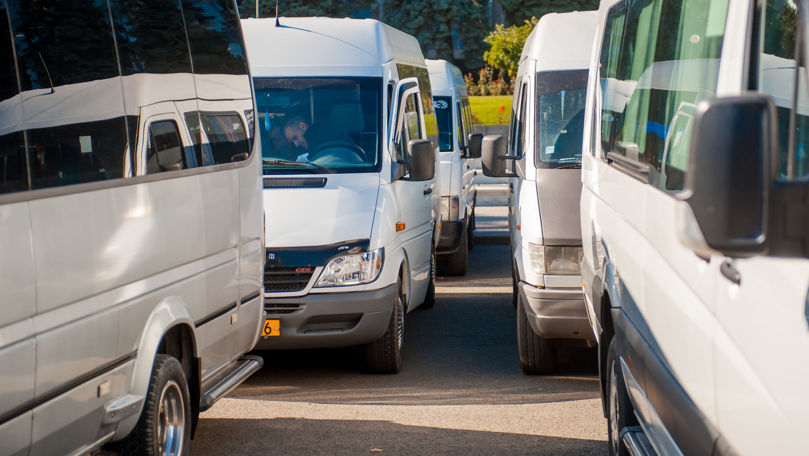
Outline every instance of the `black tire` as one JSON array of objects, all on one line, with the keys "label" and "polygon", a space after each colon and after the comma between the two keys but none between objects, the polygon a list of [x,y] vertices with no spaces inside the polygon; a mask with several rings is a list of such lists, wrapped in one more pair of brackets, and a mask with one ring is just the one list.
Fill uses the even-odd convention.
[{"label": "black tire", "polygon": [[371,373],[388,374],[394,374],[400,371],[402,363],[401,350],[404,342],[405,330],[405,298],[401,276],[396,285],[397,291],[392,314],[387,330],[380,339],[365,346],[366,367]]},{"label": "black tire", "polygon": [[632,407],[624,382],[616,351],[614,337],[610,342],[608,350],[606,372],[607,397],[609,450],[611,456],[628,456],[629,454],[620,437],[620,430],[627,426],[636,424]]},{"label": "black tire", "polygon": [[425,309],[429,309],[434,307],[436,298],[435,293],[435,284],[437,267],[436,262],[435,244],[433,243],[431,246],[430,269],[430,275],[427,292],[424,301],[422,305]]},{"label": "black tire", "polygon": [[473,250],[474,246],[474,241],[475,219],[474,210],[472,214],[469,218],[467,226],[468,250]]},{"label": "black tire", "polygon": [[445,256],[446,274],[450,276],[461,276],[465,275],[468,263],[468,257],[469,253],[468,248],[468,238],[466,230],[462,230],[458,248],[456,252]]},{"label": "black tire", "polygon": [[546,374],[552,373],[555,367],[555,351],[551,342],[536,335],[529,324],[525,310],[525,304],[519,298],[517,314],[517,325],[518,349],[520,365],[524,373],[529,375]]},{"label": "black tire", "polygon": [[517,275],[517,270],[514,261],[512,261],[511,264],[512,291],[512,304],[516,311],[517,308],[519,293]]},{"label": "black tire", "polygon": [[171,419],[170,415],[179,413],[183,416],[178,417],[182,425],[173,436],[172,442],[178,443],[161,454],[171,455],[184,455],[189,454],[191,427],[192,422],[189,391],[187,381],[181,364],[175,357],[163,354],[158,354],[155,359],[144,407],[138,422],[131,434],[121,441],[113,444],[115,450],[122,455],[157,455],[161,453],[160,448],[169,444],[167,437],[161,430],[164,420]]}]

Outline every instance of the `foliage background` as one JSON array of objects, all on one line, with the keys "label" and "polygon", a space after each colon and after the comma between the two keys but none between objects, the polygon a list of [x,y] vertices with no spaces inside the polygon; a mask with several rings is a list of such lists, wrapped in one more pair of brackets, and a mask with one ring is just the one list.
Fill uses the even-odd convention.
[{"label": "foliage background", "polygon": [[[491,47],[483,40],[499,23],[507,26],[523,24],[533,16],[538,18],[547,13],[596,9],[599,0],[295,0],[280,0],[280,16],[320,16],[366,18],[373,17],[415,36],[422,45],[422,49],[426,57],[446,59],[461,68],[464,73],[472,73],[476,81],[479,70],[484,66],[484,53]],[[256,0],[238,0],[242,17],[254,17]],[[259,0],[261,17],[275,17],[275,0]]]}]

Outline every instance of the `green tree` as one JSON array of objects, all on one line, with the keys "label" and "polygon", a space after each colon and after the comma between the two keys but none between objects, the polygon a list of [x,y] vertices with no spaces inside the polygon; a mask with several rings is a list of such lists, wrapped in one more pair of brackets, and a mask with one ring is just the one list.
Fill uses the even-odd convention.
[{"label": "green tree", "polygon": [[537,17],[533,17],[529,20],[525,20],[523,25],[513,25],[509,27],[504,27],[503,24],[498,24],[495,29],[483,40],[492,47],[484,53],[484,58],[487,63],[494,68],[508,73],[509,77],[514,77],[517,73],[520,56],[525,42],[538,21]]},{"label": "green tree", "polygon": [[[465,71],[482,67],[483,38],[489,26],[486,2],[482,0],[382,0],[383,21],[390,25],[415,36],[422,45],[422,50],[427,58],[443,58],[455,64]],[[463,58],[455,59],[453,51],[453,40],[460,40],[463,44]]]},{"label": "green tree", "polygon": [[599,4],[598,0],[498,0],[505,13],[505,19],[506,25],[512,25],[521,24],[526,20],[532,17],[540,17],[546,14],[556,12],[586,11],[597,9]]}]

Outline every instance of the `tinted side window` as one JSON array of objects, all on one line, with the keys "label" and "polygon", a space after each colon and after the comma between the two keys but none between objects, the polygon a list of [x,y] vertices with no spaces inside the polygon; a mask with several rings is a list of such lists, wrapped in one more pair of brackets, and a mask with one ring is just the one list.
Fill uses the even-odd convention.
[{"label": "tinted side window", "polygon": [[[5,193],[19,191],[27,189],[27,173],[26,169],[24,137],[22,132],[18,131],[0,136],[0,193]],[[0,52],[4,57],[5,70],[0,70],[0,102],[8,100],[18,94],[18,85],[11,39],[11,33],[8,26],[5,3],[0,1],[0,44]],[[19,121],[20,111],[17,109],[7,110],[0,122],[0,131],[6,132],[12,130]],[[5,103],[16,103],[10,100]]]},{"label": "tinted side window", "polygon": [[[247,133],[244,124],[238,114],[234,113],[215,114],[202,112],[200,117],[203,128],[209,141],[214,164],[228,163],[246,159],[250,151]],[[203,161],[206,165],[211,163]]]},{"label": "tinted side window", "polygon": [[117,41],[122,74],[126,75],[138,73],[191,73],[191,67],[182,14],[178,0],[155,0],[147,2],[140,0],[110,0],[110,4]]},{"label": "tinted side window", "polygon": [[409,159],[410,156],[408,146],[410,140],[419,139],[423,138],[420,127],[420,118],[419,111],[416,99],[416,94],[410,94],[405,99],[405,108],[402,121],[401,135],[398,147],[399,156],[404,159]]},{"label": "tinted side window", "polygon": [[123,177],[123,171],[126,143],[126,134],[123,117],[100,121],[62,125],[46,128],[28,130],[28,141],[31,171],[32,189],[75,184]]},{"label": "tinted side window", "polygon": [[118,73],[111,27],[106,2],[101,0],[45,0],[41,1],[7,0],[18,58],[23,90],[51,88],[50,79],[57,86],[115,77]]},{"label": "tinted side window", "polygon": [[182,8],[186,24],[194,69],[194,73],[223,74],[248,74],[247,67],[235,2],[226,0],[182,0]]},{"label": "tinted side window", "polygon": [[[796,66],[796,33],[798,13],[796,7],[788,2],[779,2],[767,1],[759,12],[763,26],[763,39],[758,54],[757,89],[771,96],[775,102],[778,116],[778,140],[779,144],[778,165],[778,177],[786,180],[807,177],[809,172],[809,100],[807,96],[805,70]],[[796,81],[798,85],[797,99],[795,91]]]},{"label": "tinted side window", "polygon": [[148,134],[149,138],[146,155],[147,163],[146,168],[147,174],[150,174],[167,171],[174,171],[186,168],[186,165],[183,154],[183,146],[176,123],[173,121],[160,121],[150,124]]},{"label": "tinted side window", "polygon": [[608,17],[602,57],[601,87],[603,92],[602,143],[605,152],[613,152],[649,165],[650,179],[655,185],[668,190],[682,190],[689,150],[687,140],[690,135],[692,113],[698,101],[715,96],[720,56],[728,7],[727,1],[681,0],[671,1],[655,0],[634,2],[625,19],[626,26],[618,53],[614,53],[617,31],[624,20],[620,18],[621,8],[613,10]]},{"label": "tinted side window", "polygon": [[24,137],[22,132],[16,132],[0,136],[0,194],[24,190],[27,189],[27,184]]},{"label": "tinted side window", "polygon": [[434,99],[434,105],[439,131],[439,151],[449,151],[453,150],[453,131],[452,108],[452,98],[444,96],[436,96]]}]

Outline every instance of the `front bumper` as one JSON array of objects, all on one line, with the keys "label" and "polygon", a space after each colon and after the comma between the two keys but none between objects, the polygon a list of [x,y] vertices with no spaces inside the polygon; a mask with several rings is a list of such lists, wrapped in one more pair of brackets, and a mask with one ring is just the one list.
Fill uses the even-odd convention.
[{"label": "front bumper", "polygon": [[466,228],[464,221],[460,220],[461,221],[442,221],[441,226],[436,254],[451,254],[456,252],[460,246],[460,242],[463,232]]},{"label": "front bumper", "polygon": [[583,340],[591,344],[596,343],[589,322],[582,290],[574,288],[541,289],[521,281],[518,287],[521,300],[524,304],[529,323],[536,334],[541,337],[549,339],[568,339]]},{"label": "front bumper", "polygon": [[265,295],[265,319],[280,320],[280,336],[261,337],[254,349],[260,350],[317,348],[333,348],[365,344],[378,340],[386,331],[389,323],[395,299],[396,285],[392,284],[382,289],[352,292],[312,293],[301,297],[278,298]]}]

